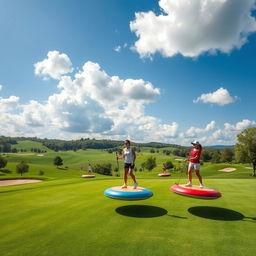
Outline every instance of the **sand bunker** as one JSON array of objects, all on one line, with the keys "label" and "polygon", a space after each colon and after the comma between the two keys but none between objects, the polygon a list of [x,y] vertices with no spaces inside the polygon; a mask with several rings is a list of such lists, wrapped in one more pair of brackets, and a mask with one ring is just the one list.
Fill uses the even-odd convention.
[{"label": "sand bunker", "polygon": [[24,184],[33,183],[40,182],[43,180],[29,179],[16,179],[12,180],[0,180],[0,186],[6,186],[15,185]]},{"label": "sand bunker", "polygon": [[218,171],[225,172],[232,172],[236,170],[236,168],[226,168],[222,169],[218,170]]},{"label": "sand bunker", "polygon": [[38,154],[35,156],[42,157],[45,155],[43,154]]}]

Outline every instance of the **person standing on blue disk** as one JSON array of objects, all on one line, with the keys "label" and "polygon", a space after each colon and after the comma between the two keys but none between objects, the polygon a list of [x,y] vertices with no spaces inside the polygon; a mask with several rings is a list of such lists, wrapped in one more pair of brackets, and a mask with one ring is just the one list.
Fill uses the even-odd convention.
[{"label": "person standing on blue disk", "polygon": [[130,175],[134,182],[134,187],[132,188],[136,189],[138,185],[136,178],[133,172],[135,167],[136,154],[134,149],[132,147],[131,149],[131,144],[130,140],[125,140],[124,145],[124,147],[122,151],[122,156],[118,157],[117,155],[116,157],[117,161],[119,159],[124,159],[124,185],[120,188],[127,188],[128,173]]}]

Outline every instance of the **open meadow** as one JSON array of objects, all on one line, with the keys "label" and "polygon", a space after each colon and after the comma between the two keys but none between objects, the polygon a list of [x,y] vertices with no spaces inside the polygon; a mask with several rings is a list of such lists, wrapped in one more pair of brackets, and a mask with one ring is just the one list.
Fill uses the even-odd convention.
[{"label": "open meadow", "polygon": [[[22,160],[26,161],[30,167],[30,171],[24,174],[23,178],[37,178],[45,180],[39,183],[0,187],[0,221],[1,225],[0,234],[1,238],[0,247],[1,255],[8,256],[75,255],[125,255],[155,255],[178,255],[205,255],[247,256],[255,254],[255,245],[254,238],[256,223],[256,187],[255,178],[250,177],[251,170],[246,165],[224,164],[203,164],[202,171],[205,185],[218,190],[222,193],[222,197],[216,200],[205,200],[186,197],[175,194],[168,189],[176,182],[186,183],[185,173],[172,173],[170,177],[158,177],[157,174],[161,172],[161,166],[163,161],[171,160],[176,166],[180,162],[173,156],[166,156],[160,152],[155,154],[144,151],[138,154],[137,166],[150,155],[156,156],[158,166],[151,172],[136,172],[139,185],[151,189],[154,194],[152,198],[142,201],[122,201],[110,199],[102,195],[105,189],[114,186],[122,185],[122,171],[120,171],[121,177],[97,175],[94,179],[81,179],[81,167],[87,168],[88,162],[111,162],[113,167],[116,167],[115,153],[92,149],[83,151],[54,152],[50,151],[41,156],[33,153],[11,153],[6,155],[8,163],[5,169],[13,172],[0,172],[2,179],[21,178],[15,172],[15,165]],[[53,159],[58,155],[62,157],[64,164],[60,170],[53,165]],[[237,168],[232,172],[221,172],[217,170],[229,167]],[[39,170],[43,171],[44,175],[38,175]],[[121,169],[123,165],[122,161],[118,161]]]}]

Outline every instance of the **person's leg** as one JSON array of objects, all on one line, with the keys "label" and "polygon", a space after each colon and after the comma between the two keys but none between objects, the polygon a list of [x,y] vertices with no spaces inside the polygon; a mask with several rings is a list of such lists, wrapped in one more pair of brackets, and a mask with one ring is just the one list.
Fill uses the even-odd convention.
[{"label": "person's leg", "polygon": [[189,164],[188,169],[188,178],[189,182],[185,185],[188,186],[192,186],[192,174],[193,168],[191,164]]},{"label": "person's leg", "polygon": [[195,170],[195,172],[198,178],[200,183],[200,187],[203,187],[202,178],[200,174],[200,170]]},{"label": "person's leg", "polygon": [[123,184],[122,188],[126,188],[127,186],[127,182],[129,169],[128,168],[124,168],[124,186]]},{"label": "person's leg", "polygon": [[137,184],[136,179],[136,178],[133,172],[133,169],[129,169],[129,173],[131,177],[135,184],[136,182]]}]

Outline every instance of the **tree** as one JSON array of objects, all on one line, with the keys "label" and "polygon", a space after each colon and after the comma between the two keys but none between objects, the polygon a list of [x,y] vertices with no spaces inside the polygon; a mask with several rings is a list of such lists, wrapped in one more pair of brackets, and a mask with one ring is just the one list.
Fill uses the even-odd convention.
[{"label": "tree", "polygon": [[94,172],[105,175],[110,176],[112,176],[112,167],[111,163],[98,163],[99,164],[95,164],[93,167]]},{"label": "tree", "polygon": [[232,162],[232,161],[234,154],[232,150],[233,149],[228,148],[224,148],[221,154],[221,159],[220,157],[221,162]]},{"label": "tree", "polygon": [[145,163],[145,168],[150,171],[152,171],[156,166],[156,158],[151,156],[151,157],[148,158]]},{"label": "tree", "polygon": [[221,155],[219,151],[214,151],[212,154],[211,158],[211,162],[214,163],[219,163],[220,161]]},{"label": "tree", "polygon": [[173,169],[174,167],[173,163],[171,161],[167,161],[165,164],[167,169],[170,170],[168,169]]},{"label": "tree", "polygon": [[54,158],[54,165],[58,166],[57,167],[58,169],[60,165],[61,167],[63,165],[63,161],[61,157],[57,156]]},{"label": "tree", "polygon": [[236,159],[240,162],[248,162],[252,164],[253,168],[252,176],[256,176],[256,127],[251,127],[253,128],[248,128],[244,130],[239,134],[237,136],[238,143],[235,146],[235,151]]},{"label": "tree", "polygon": [[211,155],[209,151],[210,150],[204,149],[201,154],[201,159],[202,161],[207,162],[211,160]]},{"label": "tree", "polygon": [[22,177],[22,174],[29,171],[29,166],[26,162],[22,161],[20,163],[16,165],[16,173],[21,174]]},{"label": "tree", "polygon": [[0,157],[0,169],[5,167],[8,161],[7,160],[7,159],[1,156]]}]

